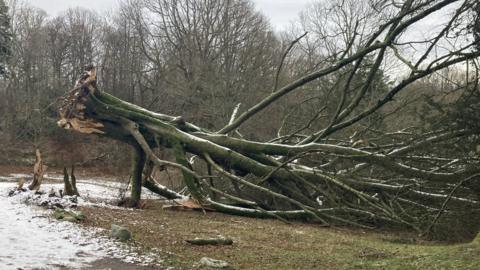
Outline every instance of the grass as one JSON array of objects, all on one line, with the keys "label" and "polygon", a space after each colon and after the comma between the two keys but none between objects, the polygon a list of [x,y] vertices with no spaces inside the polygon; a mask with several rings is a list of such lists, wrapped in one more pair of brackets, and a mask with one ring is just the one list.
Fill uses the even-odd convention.
[{"label": "grass", "polygon": [[[143,210],[116,210],[101,208],[85,208],[81,210],[88,216],[85,225],[109,229],[112,223],[126,226],[132,231],[134,240],[146,250],[156,248],[161,252],[167,266],[183,269],[197,269],[196,263],[204,256],[227,261],[236,269],[309,269],[449,269],[479,269],[480,261],[480,239],[468,244],[450,245],[437,244],[428,242],[411,244],[404,244],[412,241],[412,236],[407,233],[378,232],[331,228],[324,228],[314,224],[286,224],[276,220],[264,220],[224,215],[219,213],[163,210],[160,205],[150,201],[147,208]],[[235,242],[232,246],[194,246],[184,241],[197,237],[209,237],[220,235],[233,238]]]}]

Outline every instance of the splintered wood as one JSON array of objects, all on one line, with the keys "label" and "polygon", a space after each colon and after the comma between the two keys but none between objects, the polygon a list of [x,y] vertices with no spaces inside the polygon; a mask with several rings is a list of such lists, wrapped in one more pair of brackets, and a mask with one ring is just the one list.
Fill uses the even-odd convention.
[{"label": "splintered wood", "polygon": [[102,123],[98,122],[88,119],[71,118],[69,119],[61,115],[62,118],[57,122],[58,126],[65,129],[72,129],[77,131],[81,133],[89,134],[96,133],[103,134],[106,132],[101,131],[99,128],[105,127]]},{"label": "splintered wood", "polygon": [[25,179],[23,178],[21,178],[18,183],[17,188],[18,191],[23,191],[24,189],[23,187],[25,183]]},{"label": "splintered wood", "polygon": [[48,167],[44,164],[40,152],[37,148],[36,153],[36,161],[34,167],[34,171],[33,180],[31,184],[27,187],[31,190],[33,190],[38,191],[40,187],[43,180],[44,175]]},{"label": "splintered wood", "polygon": [[95,133],[102,134],[106,133],[101,130],[104,126],[101,122],[91,119],[86,118],[85,110],[88,108],[85,105],[88,94],[96,92],[96,69],[90,66],[87,70],[76,83],[75,88],[66,95],[61,98],[63,103],[58,111],[59,113],[60,119],[57,123],[58,126],[65,129],[72,129],[81,133],[90,134]]},{"label": "splintered wood", "polygon": [[198,202],[192,199],[186,199],[188,200],[182,199],[178,199],[171,201],[173,202],[172,204],[168,204],[163,206],[163,209],[183,211],[194,210],[206,210],[213,211],[213,209],[206,208],[198,203]]}]

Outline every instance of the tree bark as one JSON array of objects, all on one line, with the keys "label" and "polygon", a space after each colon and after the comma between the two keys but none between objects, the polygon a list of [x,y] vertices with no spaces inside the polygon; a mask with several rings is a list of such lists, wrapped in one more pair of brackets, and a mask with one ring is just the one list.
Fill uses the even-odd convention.
[{"label": "tree bark", "polygon": [[146,161],[146,157],[145,153],[142,149],[138,144],[132,144],[131,180],[131,192],[128,204],[129,204],[129,207],[133,207],[135,208],[140,206],[141,195],[142,189],[142,174]]},{"label": "tree bark", "polygon": [[64,175],[64,190],[63,195],[70,196],[75,196],[73,195],[79,196],[79,194],[78,190],[76,186],[76,177],[74,173],[74,165],[72,165],[70,173],[70,176],[68,173],[67,167],[64,167],[63,171]]},{"label": "tree bark", "polygon": [[75,194],[74,193],[72,185],[70,182],[69,175],[66,167],[64,167],[63,170],[64,176],[63,181],[64,179],[64,190],[63,194],[67,196],[71,196]]},{"label": "tree bark", "polygon": [[36,161],[34,167],[33,182],[29,185],[28,189],[38,191],[42,183],[44,175],[48,167],[44,165],[39,148],[36,151]]}]

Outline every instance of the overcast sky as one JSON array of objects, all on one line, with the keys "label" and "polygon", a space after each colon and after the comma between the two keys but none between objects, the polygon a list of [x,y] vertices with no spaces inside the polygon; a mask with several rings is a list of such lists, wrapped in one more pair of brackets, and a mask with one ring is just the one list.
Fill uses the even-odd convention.
[{"label": "overcast sky", "polygon": [[[259,10],[261,10],[270,20],[273,26],[278,30],[284,29],[292,20],[296,19],[300,11],[306,7],[306,5],[312,0],[253,0]],[[99,13],[107,11],[115,7],[118,0],[25,0],[30,4],[41,8],[51,15],[55,15],[60,12],[70,7],[74,7],[79,6],[96,10]]]}]

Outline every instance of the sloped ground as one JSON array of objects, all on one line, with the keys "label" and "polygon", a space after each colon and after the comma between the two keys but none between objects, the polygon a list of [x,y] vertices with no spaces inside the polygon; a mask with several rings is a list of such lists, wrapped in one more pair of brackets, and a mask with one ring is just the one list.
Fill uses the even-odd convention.
[{"label": "sloped ground", "polygon": [[[197,269],[196,263],[204,256],[227,261],[237,269],[388,269],[479,269],[480,261],[480,239],[468,244],[450,245],[416,241],[413,236],[405,233],[388,233],[319,227],[314,224],[286,224],[276,220],[262,220],[238,217],[209,212],[205,214],[201,212],[162,210],[162,206],[151,200],[144,210],[131,211],[120,209],[98,209],[86,208],[82,209],[87,215],[86,226],[108,228],[111,223],[119,223],[131,228],[135,240],[146,250],[157,249],[167,265],[183,269]],[[235,242],[232,246],[194,246],[184,241],[196,237],[209,237],[220,235],[233,238]]]},{"label": "sloped ground", "polygon": [[[201,269],[198,265],[199,260],[204,256],[227,261],[236,269],[386,269],[479,269],[480,261],[480,238],[471,243],[455,245],[417,241],[412,234],[396,232],[380,232],[353,230],[342,228],[323,228],[317,225],[300,223],[286,224],[277,220],[263,220],[230,216],[212,212],[181,211],[163,210],[164,201],[148,199],[144,210],[135,210],[113,207],[97,202],[80,204],[80,209],[87,217],[85,222],[81,224],[87,232],[94,231],[100,233],[100,243],[108,242],[108,238],[101,238],[107,235],[112,223],[128,227],[133,232],[133,240],[129,245],[138,249],[144,254],[156,254],[162,261],[161,266],[149,269],[161,269],[171,267],[178,269]],[[79,192],[91,201],[101,198],[112,200],[118,196],[118,190],[123,188],[120,182],[108,181],[86,175],[79,177]],[[101,256],[93,256],[87,260],[86,265],[90,264],[90,269],[145,269],[125,262],[109,255],[97,261]],[[212,237],[218,235],[233,238],[235,243],[231,246],[194,246],[184,241],[198,237]],[[0,174],[0,180],[14,185],[20,176],[28,178],[30,168],[3,168],[17,174]],[[44,188],[61,188],[60,175],[50,174]],[[77,238],[81,242],[91,242],[92,236]],[[85,246],[81,245],[72,247],[75,254]],[[59,260],[56,265],[68,265]],[[19,247],[17,251],[25,255],[24,251]],[[48,228],[45,218],[40,219]],[[28,232],[19,227],[20,232]],[[62,247],[55,238],[58,247]],[[147,198],[153,198],[151,193]],[[31,221],[25,220],[25,225]]]}]

